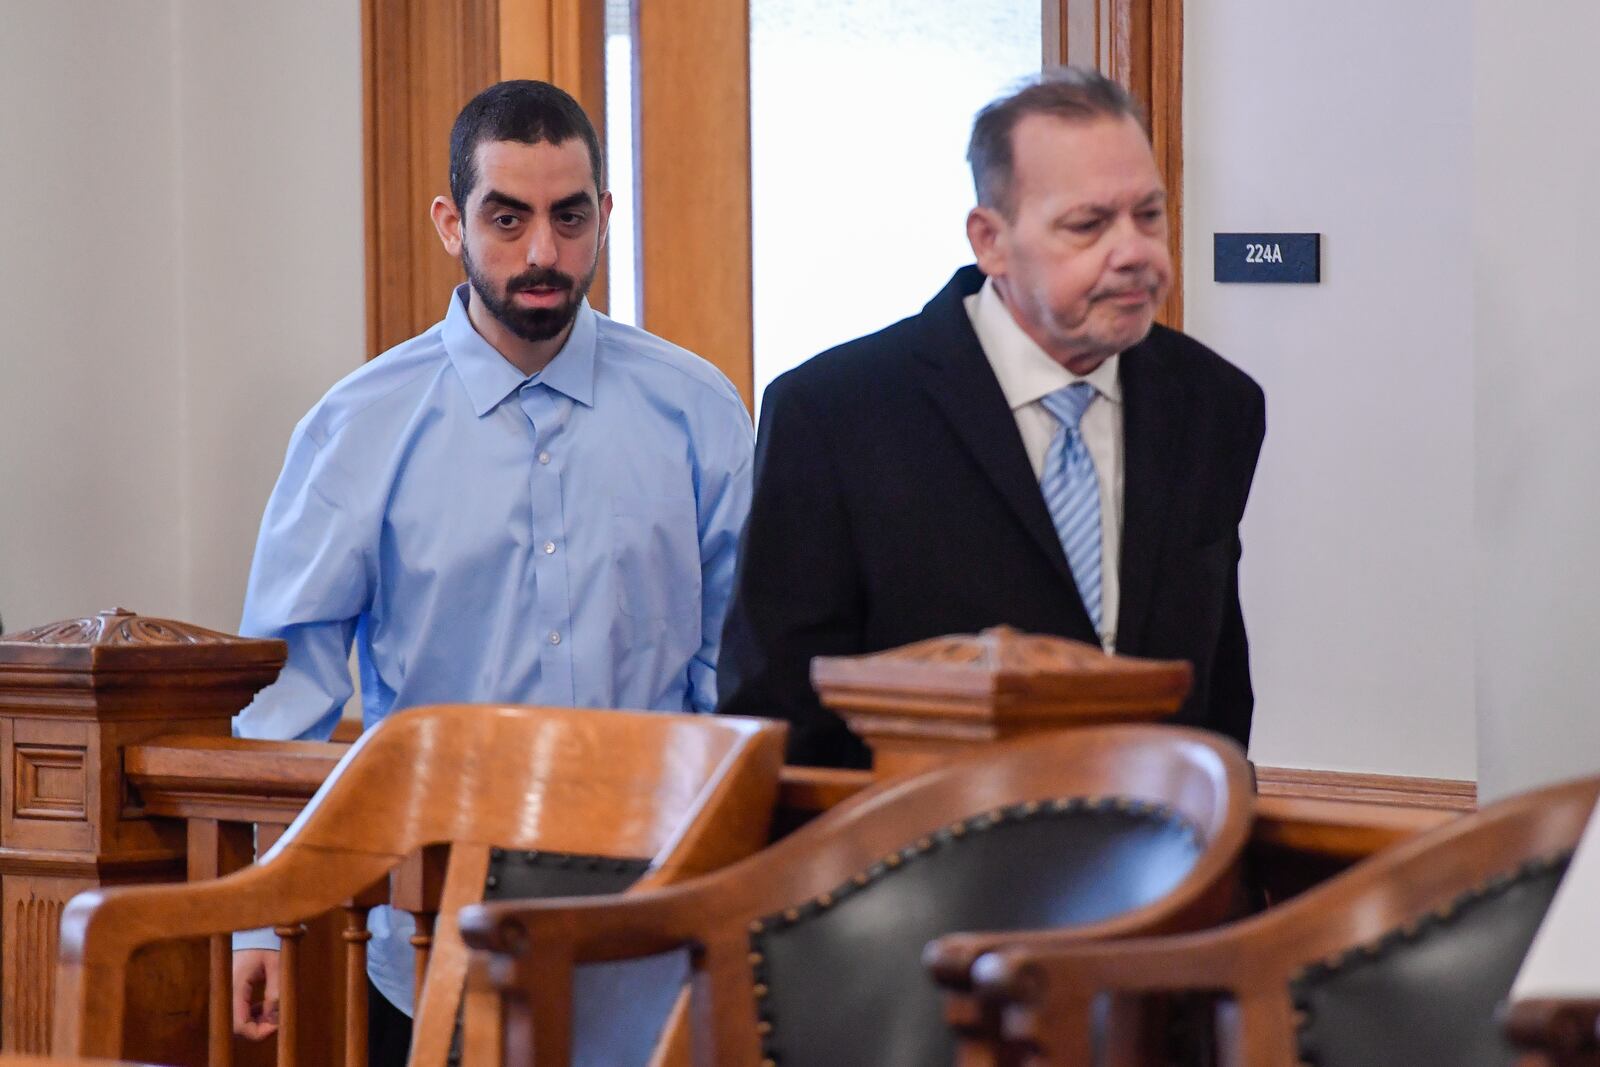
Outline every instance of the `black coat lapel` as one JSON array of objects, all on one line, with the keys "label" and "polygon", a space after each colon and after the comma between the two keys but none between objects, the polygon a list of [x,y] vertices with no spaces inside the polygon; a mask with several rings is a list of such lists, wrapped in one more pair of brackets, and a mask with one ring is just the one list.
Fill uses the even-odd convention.
[{"label": "black coat lapel", "polygon": [[924,327],[923,346],[924,388],[992,485],[1065,582],[1081,616],[1085,634],[1094,630],[1078,596],[1072,575],[1009,406],[961,302],[982,285],[983,275],[971,267],[962,269],[918,317]]},{"label": "black coat lapel", "polygon": [[1163,360],[1158,335],[1154,334],[1122,355],[1119,372],[1124,404],[1124,513],[1119,570],[1120,599],[1117,648],[1137,654],[1151,608],[1155,576],[1160,564],[1168,505],[1178,489],[1178,460],[1187,417],[1186,389]]}]

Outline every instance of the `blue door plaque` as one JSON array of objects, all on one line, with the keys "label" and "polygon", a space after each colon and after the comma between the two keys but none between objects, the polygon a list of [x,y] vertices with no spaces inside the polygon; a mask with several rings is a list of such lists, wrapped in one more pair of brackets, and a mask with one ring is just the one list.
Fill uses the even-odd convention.
[{"label": "blue door plaque", "polygon": [[1320,282],[1320,233],[1215,233],[1214,238],[1214,277],[1217,282],[1294,283],[1313,284]]}]

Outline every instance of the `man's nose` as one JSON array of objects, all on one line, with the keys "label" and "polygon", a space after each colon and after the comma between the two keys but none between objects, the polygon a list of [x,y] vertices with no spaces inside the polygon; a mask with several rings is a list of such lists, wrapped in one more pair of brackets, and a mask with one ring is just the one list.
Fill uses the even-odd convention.
[{"label": "man's nose", "polygon": [[552,268],[556,261],[556,242],[553,228],[546,222],[540,222],[531,227],[525,261],[531,266],[542,268]]},{"label": "man's nose", "polygon": [[1164,241],[1159,237],[1149,234],[1139,227],[1134,219],[1125,215],[1117,221],[1110,236],[1113,240],[1109,265],[1114,269],[1124,270],[1147,268],[1164,247]]}]

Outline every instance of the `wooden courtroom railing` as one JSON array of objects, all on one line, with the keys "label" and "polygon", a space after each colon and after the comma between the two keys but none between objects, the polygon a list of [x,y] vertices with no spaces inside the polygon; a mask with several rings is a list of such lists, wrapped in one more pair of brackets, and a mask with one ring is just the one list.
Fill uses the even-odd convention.
[{"label": "wooden courtroom railing", "polygon": [[[51,1026],[51,981],[60,908],[75,892],[101,884],[212,878],[245,865],[289,824],[347,749],[342,743],[244,741],[229,736],[229,719],[281,669],[282,644],[239,639],[119,610],[0,638],[0,756],[5,784],[0,826],[0,886],[5,916],[0,1044],[7,1051],[45,1053]],[[1013,736],[1086,722],[1157,721],[1179,704],[1187,685],[1187,665],[1107,659],[1096,650],[1001,629],[963,638],[940,639],[872,657],[817,662],[818,690],[876,750],[878,777],[910,772]],[[1474,806],[1469,784],[1260,769],[1254,874],[1273,901]],[[222,1012],[217,976],[227,962],[225,941],[145,961],[152,976],[128,1007],[149,1029],[134,1055],[160,1063],[227,1063],[230,1050],[206,1046],[205,1007]],[[788,829],[839,803],[876,780],[871,772],[786,767],[774,826]],[[306,997],[326,1014],[304,1017],[295,1042],[302,1062],[331,1062],[344,1033],[343,997]],[[418,857],[393,882],[393,902],[419,914],[424,936],[437,901],[440,867]],[[336,974],[344,919],[338,913],[308,927],[299,951],[327,961],[304,972]],[[235,1045],[231,1051],[241,1067],[265,1061],[270,1047]]]}]

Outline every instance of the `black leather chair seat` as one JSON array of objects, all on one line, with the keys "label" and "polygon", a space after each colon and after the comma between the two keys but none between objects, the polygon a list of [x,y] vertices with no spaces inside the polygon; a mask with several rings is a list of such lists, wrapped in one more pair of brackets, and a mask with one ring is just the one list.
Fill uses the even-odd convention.
[{"label": "black leather chair seat", "polygon": [[953,1061],[954,1042],[941,1017],[938,995],[919,962],[926,942],[950,932],[1060,927],[1103,920],[1151,902],[1168,892],[1195,866],[1203,847],[1193,827],[1167,808],[1123,800],[1074,798],[1018,806],[942,829],[875,864],[829,894],[755,924],[751,936],[766,1057],[785,1067],[917,1067]]},{"label": "black leather chair seat", "polygon": [[1567,866],[1570,854],[1531,864],[1470,893],[1420,923],[1302,972],[1291,982],[1291,997],[1302,1018],[1297,1037],[1301,1059],[1318,1067],[1514,1067],[1519,1055],[1503,1038],[1494,1013],[1507,994]]}]

